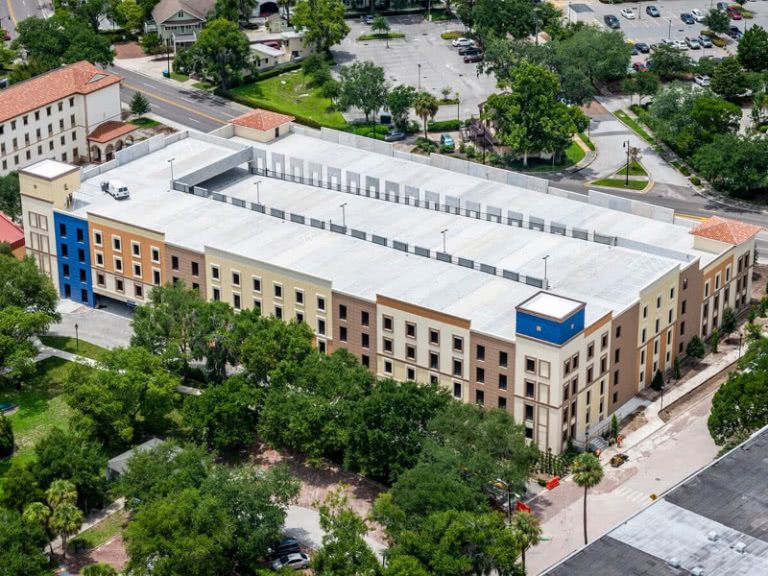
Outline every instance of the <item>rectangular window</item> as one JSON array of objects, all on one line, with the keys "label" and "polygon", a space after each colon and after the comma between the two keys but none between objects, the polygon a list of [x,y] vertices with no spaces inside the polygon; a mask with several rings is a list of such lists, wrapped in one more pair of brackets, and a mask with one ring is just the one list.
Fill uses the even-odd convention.
[{"label": "rectangular window", "polygon": [[453,375],[458,377],[462,377],[463,371],[462,361],[458,359],[453,359]]},{"label": "rectangular window", "polygon": [[476,404],[482,406],[484,405],[484,391],[480,390],[476,390]]},{"label": "rectangular window", "polygon": [[681,306],[681,314],[685,314],[686,312],[686,300],[683,300]]},{"label": "rectangular window", "polygon": [[299,324],[304,322],[304,314],[300,312],[297,312],[296,315],[296,320]]},{"label": "rectangular window", "polygon": [[317,296],[317,310],[320,311],[324,311],[326,310],[325,301],[325,297],[321,296]]},{"label": "rectangular window", "polygon": [[646,330],[647,329],[643,328],[641,334],[641,343],[645,343],[646,339]]},{"label": "rectangular window", "polygon": [[506,391],[507,389],[508,384],[507,375],[503,374],[500,374],[498,378],[498,386],[500,390],[502,390]]},{"label": "rectangular window", "polygon": [[463,338],[458,336],[453,335],[453,350],[457,352],[459,352],[463,351]]},{"label": "rectangular window", "polygon": [[591,383],[593,381],[594,375],[593,366],[590,365],[587,369],[586,374],[586,379],[587,383]]},{"label": "rectangular window", "polygon": [[346,320],[347,318],[347,307],[344,305],[339,304],[339,316],[340,320]]},{"label": "rectangular window", "polygon": [[601,337],[601,350],[605,350],[607,348],[608,344],[608,334],[606,331]]},{"label": "rectangular window", "polygon": [[141,278],[142,274],[142,268],[141,264],[137,263],[133,263],[133,275],[138,278]]},{"label": "rectangular window", "polygon": [[97,285],[101,287],[105,287],[105,275],[102,273],[97,273]]},{"label": "rectangular window", "polygon": [[141,250],[140,245],[138,242],[132,241],[131,243],[132,253],[134,257],[140,257],[141,255]]},{"label": "rectangular window", "polygon": [[99,266],[103,266],[104,262],[103,252],[95,252],[96,258],[96,264]]},{"label": "rectangular window", "polygon": [[113,250],[119,252],[121,252],[121,248],[122,246],[121,242],[121,238],[117,236],[113,236],[112,238],[113,244]]},{"label": "rectangular window", "polygon": [[84,233],[83,229],[79,228],[77,229],[76,230],[76,236],[77,242],[81,242],[80,243],[84,242]]},{"label": "rectangular window", "polygon": [[430,369],[436,370],[439,369],[439,354],[434,352],[430,352],[429,357],[429,363]]},{"label": "rectangular window", "polygon": [[61,256],[64,258],[68,258],[68,245],[64,244],[62,244],[61,247]]},{"label": "rectangular window", "polygon": [[462,386],[460,382],[454,382],[453,385],[453,394],[454,398],[462,398]]},{"label": "rectangular window", "polygon": [[656,305],[656,306],[658,310],[661,306],[661,296],[657,296]]},{"label": "rectangular window", "polygon": [[507,352],[503,351],[499,352],[499,366],[503,368],[507,368],[508,366],[508,356]]},{"label": "rectangular window", "polygon": [[361,361],[362,365],[366,367],[366,368],[370,368],[370,359],[368,355],[362,355],[361,357]]},{"label": "rectangular window", "polygon": [[415,371],[412,367],[408,367],[407,370],[407,380],[411,381],[415,381]]},{"label": "rectangular window", "polygon": [[59,233],[60,237],[65,238],[67,235],[66,230],[66,226],[64,223],[60,223],[59,226]]},{"label": "rectangular window", "polygon": [[122,263],[122,259],[118,257],[114,257],[114,267],[116,271],[121,272],[123,271]]},{"label": "rectangular window", "polygon": [[477,367],[476,370],[476,381],[479,383],[485,383],[485,372],[483,368]]},{"label": "rectangular window", "polygon": [[274,305],[274,316],[278,319],[282,319],[283,315],[282,306],[278,305]]},{"label": "rectangular window", "polygon": [[485,361],[485,347],[481,345],[477,345],[476,350],[477,360],[480,361]]},{"label": "rectangular window", "polygon": [[429,329],[429,336],[430,344],[435,345],[439,345],[440,338],[440,334],[438,330],[433,329]]},{"label": "rectangular window", "polygon": [[384,338],[382,339],[384,352],[389,354],[393,353],[393,340],[389,338]]},{"label": "rectangular window", "polygon": [[416,347],[412,345],[408,344],[406,346],[406,357],[410,360],[415,360],[416,358]]},{"label": "rectangular window", "polygon": [[153,271],[153,284],[158,287],[161,283],[161,275],[160,270],[156,269],[153,268],[152,273]]},{"label": "rectangular window", "polygon": [[78,249],[78,261],[81,263],[85,263],[85,251],[82,249]]},{"label": "rectangular window", "polygon": [[233,286],[240,286],[240,273],[236,271],[231,271],[232,277],[232,282]]},{"label": "rectangular window", "polygon": [[191,262],[191,270],[192,276],[197,277],[199,276],[199,266],[198,262]]},{"label": "rectangular window", "polygon": [[143,288],[140,284],[136,284],[134,285],[134,289],[135,297],[138,298],[143,298]]},{"label": "rectangular window", "polygon": [[680,334],[683,335],[685,334],[685,321],[682,321],[680,324]]},{"label": "rectangular window", "polygon": [[526,356],[525,361],[525,371],[529,373],[535,374],[536,372],[536,360],[532,358]]},{"label": "rectangular window", "polygon": [[67,278],[71,277],[70,276],[70,270],[69,265],[65,263],[62,267],[64,277]]},{"label": "rectangular window", "polygon": [[340,341],[345,342],[347,341],[347,329],[344,325],[339,328],[339,337]]},{"label": "rectangular window", "polygon": [[122,293],[124,292],[124,284],[123,280],[118,278],[115,282],[116,287],[116,291]]},{"label": "rectangular window", "polygon": [[406,322],[406,336],[409,338],[416,338],[416,324],[415,324],[411,322]]},{"label": "rectangular window", "polygon": [[318,332],[321,336],[326,334],[326,321],[323,319],[318,319]]},{"label": "rectangular window", "polygon": [[365,311],[361,311],[361,325],[366,327],[369,326],[369,312]]},{"label": "rectangular window", "polygon": [[615,351],[614,358],[614,363],[618,363],[620,358],[620,349],[617,348]]},{"label": "rectangular window", "polygon": [[151,261],[155,263],[159,263],[160,261],[160,252],[159,248],[153,247],[151,247]]},{"label": "rectangular window", "polygon": [[646,319],[647,317],[648,312],[648,308],[649,307],[645,306],[643,308],[643,319]]},{"label": "rectangular window", "polygon": [[613,382],[614,386],[619,384],[619,370],[615,370],[614,373],[613,378]]},{"label": "rectangular window", "polygon": [[617,326],[615,332],[615,338],[620,338],[621,334],[621,326]]},{"label": "rectangular window", "polygon": [[253,276],[255,277],[252,277],[252,287],[254,292],[261,293],[261,279],[257,277]]},{"label": "rectangular window", "polygon": [[594,344],[595,343],[591,342],[588,344],[587,351],[587,358],[591,360],[594,356]]},{"label": "rectangular window", "polygon": [[389,360],[385,360],[384,363],[384,372],[387,374],[392,374],[392,362]]},{"label": "rectangular window", "polygon": [[393,318],[390,316],[384,315],[383,318],[383,330],[388,332],[392,332],[393,330]]},{"label": "rectangular window", "polygon": [[278,283],[273,283],[274,297],[280,299],[282,298],[282,285]]},{"label": "rectangular window", "polygon": [[369,342],[370,342],[370,338],[369,334],[365,333],[362,333],[361,338],[361,344],[363,348],[368,349],[370,345]]},{"label": "rectangular window", "polygon": [[240,294],[234,293],[233,294],[233,307],[236,311],[241,309],[241,298]]},{"label": "rectangular window", "polygon": [[534,398],[535,396],[535,390],[536,386],[535,382],[530,381],[526,380],[525,383],[525,393],[526,397],[530,398]]},{"label": "rectangular window", "polygon": [[212,297],[214,301],[220,301],[220,289],[217,287],[213,287],[212,292]]},{"label": "rectangular window", "polygon": [[525,419],[531,421],[533,420],[534,416],[534,406],[530,404],[525,404]]},{"label": "rectangular window", "polygon": [[177,256],[172,256],[171,259],[171,264],[172,270],[178,270],[179,268],[179,261]]}]

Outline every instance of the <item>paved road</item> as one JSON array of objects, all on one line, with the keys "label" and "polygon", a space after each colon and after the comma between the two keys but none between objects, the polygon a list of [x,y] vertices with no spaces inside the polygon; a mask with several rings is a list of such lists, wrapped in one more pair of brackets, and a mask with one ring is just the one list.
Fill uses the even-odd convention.
[{"label": "paved road", "polygon": [[0,0],[0,27],[6,28],[14,38],[16,24],[29,17],[35,16],[37,17],[46,18],[53,14],[52,2],[45,0]]},{"label": "paved road", "polygon": [[148,77],[114,65],[110,71],[125,78],[121,95],[123,102],[129,103],[135,92],[141,92],[149,99],[153,113],[178,123],[203,132],[209,132],[224,125],[231,119],[244,113],[248,108],[221,98],[204,91],[186,88],[170,80],[165,81]]}]

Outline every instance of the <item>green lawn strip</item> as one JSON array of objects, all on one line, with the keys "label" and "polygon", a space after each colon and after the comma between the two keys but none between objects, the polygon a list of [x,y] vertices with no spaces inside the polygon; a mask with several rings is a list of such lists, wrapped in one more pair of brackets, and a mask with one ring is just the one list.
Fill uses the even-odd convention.
[{"label": "green lawn strip", "polygon": [[195,82],[192,86],[197,89],[208,91],[214,88],[215,87],[211,84],[207,82],[203,81],[199,82]]},{"label": "green lawn strip", "polygon": [[448,31],[441,34],[441,38],[445,40],[448,40],[457,39],[463,36],[463,32],[459,31]]},{"label": "green lawn strip", "polygon": [[648,185],[648,181],[630,180],[627,186],[624,179],[616,179],[610,178],[596,181],[591,183],[592,185],[624,189],[628,189],[637,191],[642,190]]},{"label": "green lawn strip", "polygon": [[163,125],[161,123],[150,118],[143,117],[141,118],[137,118],[129,121],[129,123],[140,127],[149,128]]},{"label": "green lawn strip", "polygon": [[[638,163],[632,162],[629,166],[629,176],[646,176],[648,175],[644,168]],[[626,176],[627,172],[627,168],[626,166],[620,170],[616,175]]]},{"label": "green lawn strip", "polygon": [[[565,162],[556,163],[553,165],[551,160],[536,158],[529,158],[527,167],[523,165],[522,160],[519,160],[508,165],[505,167],[515,170],[527,172],[539,172],[554,171],[566,168],[575,165],[585,157],[586,153],[576,142],[572,142],[566,150]],[[477,157],[482,158],[482,151]]]},{"label": "green lawn strip", "polygon": [[170,75],[172,79],[181,82],[185,82],[189,80],[189,76],[172,71],[171,71]]},{"label": "green lawn strip", "polygon": [[619,110],[614,113],[615,116],[642,138],[652,145],[655,145],[655,139],[647,132],[633,119],[626,114],[626,112]]},{"label": "green lawn strip", "polygon": [[580,138],[584,143],[591,151],[595,151],[595,147],[594,144],[591,140],[585,133],[581,132],[578,135]]},{"label": "green lawn strip", "polygon": [[86,550],[90,550],[105,543],[121,532],[127,520],[127,515],[124,510],[120,510],[90,528],[69,542],[70,549],[75,549],[79,547]]},{"label": "green lawn strip", "polygon": [[308,119],[321,125],[331,128],[342,129],[347,125],[341,112],[330,110],[332,103],[330,99],[322,97],[319,88],[309,87],[310,79],[305,76],[301,70],[297,70],[232,89],[231,94],[238,100],[250,105],[296,116]]},{"label": "green lawn strip", "polygon": [[35,373],[24,382],[21,390],[17,390],[14,385],[6,384],[0,387],[0,402],[12,402],[19,407],[18,411],[8,416],[13,426],[17,451],[11,458],[0,463],[0,489],[1,491],[3,478],[14,461],[28,461],[34,459],[33,446],[52,429],[56,426],[67,430],[72,411],[62,397],[63,387],[72,363],[58,357],[51,357],[37,363]]},{"label": "green lawn strip", "polygon": [[82,340],[79,341],[79,347],[76,339],[70,337],[60,336],[53,336],[49,335],[40,337],[41,342],[46,346],[79,355],[96,360],[100,359],[107,349],[101,347]]},{"label": "green lawn strip", "polygon": [[[373,138],[374,136],[373,125],[369,123],[367,124],[362,124],[348,125],[342,130],[358,135]],[[376,124],[375,131],[375,139],[382,140],[389,134],[389,127],[380,124]]]},{"label": "green lawn strip", "polygon": [[[454,14],[443,10],[444,11],[435,11],[431,12],[431,21],[435,22],[440,21],[446,21],[455,20],[456,18]],[[425,19],[427,19],[429,15],[428,13],[425,13]]]},{"label": "green lawn strip", "polygon": [[438,100],[438,104],[441,106],[451,105],[455,105],[459,103],[460,102],[458,99],[454,98],[450,98],[448,99],[442,99]]},{"label": "green lawn strip", "polygon": [[370,34],[362,35],[357,37],[356,41],[384,40],[387,39],[396,39],[405,38],[405,34],[401,33],[395,33],[389,32],[391,33]]}]

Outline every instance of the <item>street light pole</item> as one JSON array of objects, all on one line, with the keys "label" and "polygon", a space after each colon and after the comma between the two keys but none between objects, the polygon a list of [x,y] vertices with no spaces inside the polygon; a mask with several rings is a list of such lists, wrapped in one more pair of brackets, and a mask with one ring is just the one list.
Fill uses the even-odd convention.
[{"label": "street light pole", "polygon": [[262,182],[262,180],[257,180],[255,183],[257,194],[257,205],[261,205],[260,198],[260,185]]},{"label": "street light pole", "polygon": [[171,175],[171,184],[173,188],[174,177],[173,168],[173,163],[175,160],[175,158],[171,158],[167,161],[170,165]]},{"label": "street light pole", "polygon": [[668,37],[668,39],[671,39],[671,31],[672,21],[673,20],[669,19]]},{"label": "street light pole", "polygon": [[340,208],[342,209],[342,215],[343,227],[346,228],[345,212],[345,208],[347,205],[346,201],[345,203],[340,204]]},{"label": "street light pole", "polygon": [[625,149],[626,147],[627,153],[626,171],[625,180],[625,186],[628,187],[629,179],[628,180],[629,174],[630,152],[631,145],[630,144],[630,140],[628,139],[624,144]]},{"label": "street light pole", "polygon": [[421,70],[421,65],[422,64],[418,63],[418,79],[417,90],[420,91],[421,87],[420,88]]},{"label": "street light pole", "polygon": [[441,230],[441,232],[443,240],[443,253],[447,253],[446,246],[446,234],[448,231],[447,227],[446,229]]},{"label": "street light pole", "polygon": [[458,91],[456,94],[457,106],[457,118],[459,121],[459,126],[461,122],[460,117],[460,99]]},{"label": "street light pole", "polygon": [[547,270],[548,258],[551,256],[548,254],[541,258],[544,262],[544,289],[547,290],[548,288],[548,277]]},{"label": "street light pole", "polygon": [[77,323],[75,324],[76,338],[76,353],[79,354],[79,327]]}]

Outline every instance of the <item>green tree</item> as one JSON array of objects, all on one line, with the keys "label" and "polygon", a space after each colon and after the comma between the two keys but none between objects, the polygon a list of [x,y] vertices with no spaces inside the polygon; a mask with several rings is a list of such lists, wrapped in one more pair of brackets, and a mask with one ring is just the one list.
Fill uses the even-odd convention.
[{"label": "green tree", "polygon": [[127,31],[132,32],[140,31],[145,19],[144,9],[133,0],[123,0],[117,4],[115,11],[117,18],[117,23],[124,27]]},{"label": "green tree", "polygon": [[673,377],[675,380],[679,380],[681,376],[680,363],[680,361],[679,356],[675,356],[675,358],[673,364]]},{"label": "green tree", "polygon": [[343,494],[344,486],[329,493],[319,507],[320,525],[323,531],[322,545],[314,554],[312,562],[313,573],[323,576],[376,576],[380,568],[378,560],[364,538],[369,530],[364,520],[347,505],[347,497]]},{"label": "green tree", "polygon": [[94,33],[98,33],[100,21],[108,12],[112,13],[111,7],[110,3],[105,0],[75,0],[69,3],[69,11],[76,16],[87,23]]},{"label": "green tree", "polygon": [[199,33],[197,41],[188,51],[189,66],[190,70],[214,81],[224,89],[228,88],[232,81],[239,81],[250,64],[250,50],[248,38],[239,29],[237,24],[224,18],[218,18],[208,22],[203,30]]},{"label": "green tree", "polygon": [[160,359],[152,355],[143,348],[133,347],[114,349],[105,354],[102,360],[103,369],[90,370],[79,365],[74,367],[66,383],[66,398],[69,404],[74,407],[73,424],[76,429],[86,432],[111,447],[129,444],[146,433],[160,432],[164,429],[175,399],[179,380],[164,370]]},{"label": "green tree", "polygon": [[408,128],[410,107],[412,107],[416,91],[414,87],[401,84],[391,89],[388,96],[387,102],[387,106],[391,114],[394,125],[400,130],[405,132]]},{"label": "green tree", "polygon": [[[751,305],[748,312],[748,321],[749,323],[753,323],[755,318],[755,310],[754,305]],[[735,328],[735,314],[734,314],[732,319],[734,328]],[[723,316],[723,321],[725,320],[725,316]]]},{"label": "green tree", "polygon": [[388,88],[383,68],[376,66],[370,61],[356,62],[349,66],[342,68],[340,72],[341,82],[341,104],[345,107],[353,106],[364,112],[366,123],[372,113],[374,126],[377,112],[387,104]]},{"label": "green tree", "polygon": [[85,566],[80,572],[81,576],[118,576],[118,572],[114,567],[109,564],[103,563],[96,563]]},{"label": "green tree", "polygon": [[730,17],[727,13],[718,9],[711,9],[704,18],[703,23],[710,31],[717,35],[724,34],[728,32],[731,24]]},{"label": "green tree", "polygon": [[[736,330],[737,324],[737,318],[735,313],[733,309],[727,306],[723,311],[721,323],[721,327],[724,334],[727,336]],[[754,307],[752,307],[751,311],[754,321]]]},{"label": "green tree", "polygon": [[728,100],[732,100],[743,94],[748,88],[746,75],[741,65],[737,59],[733,57],[724,58],[716,68],[711,81],[711,90]]},{"label": "green tree", "polygon": [[653,72],[662,78],[669,79],[687,73],[691,70],[691,65],[690,60],[686,53],[673,46],[666,44],[659,44],[656,49],[650,57],[648,62]]},{"label": "green tree", "polygon": [[290,25],[290,19],[291,15],[290,11],[291,7],[296,6],[296,0],[278,0],[278,6],[283,9],[286,15],[286,22],[289,27]]},{"label": "green tree", "polygon": [[45,491],[57,480],[65,480],[74,484],[78,499],[78,505],[85,511],[102,505],[106,498],[106,481],[104,475],[107,458],[97,443],[71,431],[66,432],[59,428],[54,428],[35,445],[35,461],[30,466],[38,486]]},{"label": "green tree", "polygon": [[439,104],[436,98],[431,94],[427,92],[418,92],[413,96],[412,105],[417,116],[422,119],[424,130],[424,138],[428,140],[427,125],[428,119],[432,118],[436,115],[439,108]]},{"label": "green tree", "polygon": [[712,142],[699,148],[693,156],[692,163],[696,170],[717,189],[741,198],[751,198],[768,186],[768,141],[758,136],[726,133],[717,135]]},{"label": "green tree", "polygon": [[744,32],[743,37],[739,40],[737,48],[737,57],[742,66],[747,69],[756,72],[762,72],[768,70],[768,32],[762,27],[758,25],[752,25]]},{"label": "green tree", "polygon": [[371,26],[371,28],[376,34],[380,34],[385,36],[386,40],[386,48],[388,48],[388,44],[389,34],[391,28],[389,23],[386,17],[382,15],[375,16]]},{"label": "green tree", "polygon": [[508,93],[491,95],[486,102],[486,114],[496,127],[496,137],[501,143],[510,147],[523,158],[523,165],[527,167],[529,154],[545,151],[557,154],[562,152],[570,143],[570,139],[573,134],[586,128],[588,120],[578,107],[570,107],[556,99],[560,89],[557,77],[547,69],[522,61],[515,77],[508,85]]},{"label": "green tree", "polygon": [[692,85],[679,82],[674,82],[657,93],[648,109],[655,135],[686,156],[693,152],[688,143],[695,140],[695,131],[691,122],[692,111],[698,99],[702,95],[700,90],[694,89]]},{"label": "green tree", "polygon": [[46,500],[51,509],[55,510],[62,505],[73,505],[77,502],[78,496],[75,485],[71,481],[60,479],[53,481],[46,491]]},{"label": "green tree", "polygon": [[748,323],[746,326],[746,336],[747,342],[753,342],[762,339],[762,325],[755,323]]},{"label": "green tree", "polygon": [[49,521],[52,531],[61,538],[62,544],[62,553],[66,558],[66,548],[68,539],[72,536],[76,534],[82,525],[83,519],[83,512],[71,503],[65,503],[56,507],[51,516]]},{"label": "green tree", "polygon": [[710,76],[713,74],[715,69],[720,62],[712,56],[702,56],[695,64],[695,71],[700,74]]},{"label": "green tree", "polygon": [[200,443],[221,452],[231,451],[246,447],[255,440],[258,412],[262,402],[263,389],[252,386],[240,375],[234,376],[215,386],[210,387],[201,396],[189,396],[185,398],[183,410],[184,425],[189,428],[191,437],[196,443]]},{"label": "green tree", "polygon": [[141,46],[145,53],[151,55],[166,51],[162,38],[155,32],[150,32],[143,35],[141,41]]},{"label": "green tree", "polygon": [[21,201],[20,196],[19,181],[17,172],[12,172],[4,176],[0,176],[0,211],[13,220],[18,221],[21,217]]},{"label": "green tree", "polygon": [[742,114],[740,108],[734,104],[709,95],[702,95],[696,99],[690,115],[694,125],[694,131],[697,142],[702,143],[711,142],[717,134],[734,133],[738,131]]},{"label": "green tree", "polygon": [[383,571],[383,576],[428,576],[430,574],[417,558],[403,554],[389,558],[387,563]]},{"label": "green tree", "polygon": [[12,424],[10,420],[0,413],[0,459],[3,459],[12,455],[14,451],[15,447],[14,434]]},{"label": "green tree", "polygon": [[512,520],[510,526],[520,551],[521,555],[522,573],[526,574],[525,552],[531,547],[537,545],[540,540],[542,532],[540,526],[539,521],[527,511],[518,511],[512,516]]},{"label": "green tree", "polygon": [[716,327],[712,333],[711,340],[710,344],[712,353],[717,353],[718,351],[719,337],[719,331]]},{"label": "green tree", "polygon": [[344,19],[345,7],[341,0],[309,0],[297,3],[294,13],[294,27],[306,30],[305,40],[313,46],[316,52],[328,52],[332,46],[341,42],[350,31]]},{"label": "green tree", "polygon": [[705,354],[705,350],[704,345],[700,338],[696,335],[694,335],[687,345],[686,350],[686,354],[690,357],[698,360],[703,358]]},{"label": "green tree", "polygon": [[747,435],[768,424],[768,372],[758,370],[756,371],[735,373],[718,389],[713,398],[711,411],[708,420],[708,426],[710,434],[717,445],[722,446],[731,438],[739,434]]},{"label": "green tree", "polygon": [[236,24],[238,23],[239,17],[238,11],[239,9],[239,0],[216,0],[213,11],[214,18],[218,19],[222,18],[230,21]]},{"label": "green tree", "polygon": [[664,386],[664,377],[661,371],[658,369],[654,375],[651,385],[651,388],[657,391],[661,391]]},{"label": "green tree", "polygon": [[656,75],[651,72],[638,72],[624,81],[623,86],[624,90],[632,94],[638,94],[640,103],[642,103],[643,98],[655,95],[661,87],[661,83]]},{"label": "green tree", "polygon": [[143,94],[139,92],[135,92],[131,100],[130,105],[131,112],[140,118],[151,111],[150,104],[148,100]]},{"label": "green tree", "polygon": [[42,500],[44,496],[32,471],[32,463],[14,460],[4,479],[3,490],[0,496],[0,506],[7,509],[22,512],[30,503]]},{"label": "green tree", "polygon": [[611,418],[611,436],[615,441],[618,437],[619,433],[619,429],[618,420],[615,413],[614,413]]},{"label": "green tree", "polygon": [[42,502],[33,502],[26,506],[23,513],[23,517],[26,522],[39,528],[45,535],[49,547],[50,555],[54,555],[52,544],[53,532],[50,526],[51,508]]},{"label": "green tree", "polygon": [[598,485],[602,480],[604,473],[601,465],[597,457],[591,453],[581,453],[575,460],[572,467],[574,482],[580,487],[584,488],[583,509],[584,543],[588,545],[587,524],[587,496],[588,490]]},{"label": "green tree", "polygon": [[[46,569],[46,559],[41,550],[47,541],[45,530],[40,524],[23,516],[16,511],[0,507],[0,565],[2,569],[3,576],[41,576],[50,574],[50,569]],[[41,504],[44,508],[48,508]]]},{"label": "green tree", "polygon": [[472,17],[476,31],[484,39],[493,37],[504,38],[509,35],[518,40],[524,39],[535,33],[535,25],[533,4],[525,0],[478,0],[472,11]]}]

